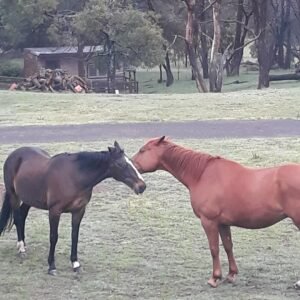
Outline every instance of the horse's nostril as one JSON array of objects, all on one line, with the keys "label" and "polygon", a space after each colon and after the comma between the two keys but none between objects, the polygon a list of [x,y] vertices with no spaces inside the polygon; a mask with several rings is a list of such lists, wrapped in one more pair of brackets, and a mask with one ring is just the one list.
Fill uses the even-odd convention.
[{"label": "horse's nostril", "polygon": [[139,193],[143,193],[145,190],[146,189],[146,185],[144,184],[140,186],[139,187]]}]

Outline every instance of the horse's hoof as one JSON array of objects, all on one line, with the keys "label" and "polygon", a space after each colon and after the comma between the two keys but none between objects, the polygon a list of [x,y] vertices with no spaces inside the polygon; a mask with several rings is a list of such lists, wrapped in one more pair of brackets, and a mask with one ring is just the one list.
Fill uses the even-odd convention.
[{"label": "horse's hoof", "polygon": [[296,289],[300,289],[300,280],[298,281],[294,284],[294,288]]},{"label": "horse's hoof", "polygon": [[81,267],[79,266],[80,267],[73,268],[73,271],[77,273],[77,274],[81,272]]},{"label": "horse's hoof", "polygon": [[50,270],[49,268],[48,273],[49,275],[56,276],[57,274],[57,273],[56,269],[52,269]]},{"label": "horse's hoof", "polygon": [[22,259],[26,258],[26,252],[19,252],[19,257]]},{"label": "horse's hoof", "polygon": [[215,278],[210,278],[207,283],[209,285],[214,288],[216,288],[219,284],[220,280]]},{"label": "horse's hoof", "polygon": [[79,273],[81,271],[81,267],[79,262],[77,261],[76,261],[72,263],[73,270],[74,272]]},{"label": "horse's hoof", "polygon": [[225,280],[225,282],[233,284],[236,282],[237,274],[228,274]]}]

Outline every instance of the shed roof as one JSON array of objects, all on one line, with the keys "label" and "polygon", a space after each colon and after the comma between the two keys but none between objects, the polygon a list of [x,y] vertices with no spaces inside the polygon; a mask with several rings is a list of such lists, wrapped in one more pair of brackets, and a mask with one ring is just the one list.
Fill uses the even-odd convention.
[{"label": "shed roof", "polygon": [[[56,54],[76,54],[78,50],[78,47],[66,46],[64,47],[51,47],[31,48],[25,48],[24,50],[28,51],[32,54],[37,56],[41,55]],[[102,51],[104,50],[102,45],[97,45],[99,46],[85,46],[83,52],[86,53],[94,52],[98,51]]]}]

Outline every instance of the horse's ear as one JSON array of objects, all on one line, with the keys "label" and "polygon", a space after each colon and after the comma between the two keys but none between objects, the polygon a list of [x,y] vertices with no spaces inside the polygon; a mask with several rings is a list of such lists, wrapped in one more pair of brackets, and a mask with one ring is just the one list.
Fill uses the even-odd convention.
[{"label": "horse's ear", "polygon": [[114,147],[108,147],[108,151],[111,153],[113,153],[115,149]]},{"label": "horse's ear", "polygon": [[162,143],[165,139],[165,136],[163,136],[158,140],[157,144],[158,144]]},{"label": "horse's ear", "polygon": [[116,140],[114,143],[114,147],[119,151],[121,151],[122,150],[118,142]]}]

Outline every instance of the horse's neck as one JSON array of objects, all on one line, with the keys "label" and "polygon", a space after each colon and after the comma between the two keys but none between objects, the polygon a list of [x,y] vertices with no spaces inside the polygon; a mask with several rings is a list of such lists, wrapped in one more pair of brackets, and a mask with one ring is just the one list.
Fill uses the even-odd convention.
[{"label": "horse's neck", "polygon": [[166,171],[170,173],[188,188],[190,188],[194,184],[199,181],[204,171],[208,164],[214,157],[208,154],[193,151],[176,145],[172,145],[165,152],[162,158],[161,165],[161,169]]},{"label": "horse's neck", "polygon": [[109,167],[109,160],[110,154],[105,151],[100,152],[86,152],[78,153],[77,162],[79,165],[79,169],[82,174],[84,174],[83,179],[85,185],[91,187],[91,188],[97,184],[110,176]]}]

